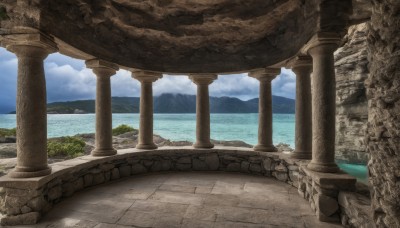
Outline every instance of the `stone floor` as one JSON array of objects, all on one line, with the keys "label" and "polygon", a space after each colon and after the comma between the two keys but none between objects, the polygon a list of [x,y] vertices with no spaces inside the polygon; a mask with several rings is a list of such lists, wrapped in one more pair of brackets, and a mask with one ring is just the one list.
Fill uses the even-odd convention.
[{"label": "stone floor", "polygon": [[51,212],[46,215],[36,227],[93,227],[97,228],[110,227],[114,228],[121,227],[186,227],[190,228],[203,227],[307,227],[340,227],[339,225],[319,222],[306,201],[299,196],[296,189],[286,184],[270,178],[231,173],[195,172],[187,173],[173,173],[153,174],[134,177],[100,186],[78,193],[56,205]]}]

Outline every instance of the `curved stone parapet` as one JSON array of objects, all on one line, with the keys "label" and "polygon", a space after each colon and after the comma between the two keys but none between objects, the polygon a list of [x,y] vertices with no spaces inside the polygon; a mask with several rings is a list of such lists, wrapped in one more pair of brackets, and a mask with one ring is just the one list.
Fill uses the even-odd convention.
[{"label": "curved stone parapet", "polygon": [[[249,148],[219,147],[212,149],[194,149],[190,147],[163,147],[157,150],[147,150],[129,149],[119,150],[117,155],[102,157],[85,156],[52,164],[52,174],[42,177],[18,179],[5,176],[0,178],[0,209],[2,214],[1,225],[35,224],[43,214],[50,210],[53,205],[59,202],[64,198],[72,195],[79,190],[133,175],[137,175],[152,172],[183,171],[216,171],[239,172],[272,177],[289,184],[299,189],[299,193],[309,201],[318,215],[322,213],[326,221],[339,221],[339,210],[337,204],[337,190],[345,186],[348,191],[353,186],[356,180],[345,174],[338,178],[339,174],[317,174],[304,168],[309,161],[289,159],[289,154],[256,152]],[[331,202],[334,209],[324,214],[319,209],[325,201]],[[332,194],[327,197],[325,193]]]}]

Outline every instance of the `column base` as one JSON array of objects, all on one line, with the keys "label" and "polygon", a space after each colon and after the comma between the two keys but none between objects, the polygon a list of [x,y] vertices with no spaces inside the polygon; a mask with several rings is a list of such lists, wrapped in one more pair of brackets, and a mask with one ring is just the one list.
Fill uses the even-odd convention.
[{"label": "column base", "polygon": [[308,169],[316,172],[329,173],[336,173],[340,171],[340,169],[337,165],[336,163],[330,163],[326,164],[322,163],[316,163],[312,161],[307,166]]},{"label": "column base", "polygon": [[15,178],[29,178],[45,176],[51,174],[51,167],[47,167],[44,169],[37,171],[22,171],[17,167],[7,175],[10,177]]},{"label": "column base", "polygon": [[117,151],[116,150],[112,148],[113,149],[94,149],[91,153],[92,156],[111,156],[117,154]]},{"label": "column base", "polygon": [[312,158],[312,152],[310,151],[311,152],[297,151],[293,151],[290,156],[290,157],[294,159],[298,159],[311,160]]},{"label": "column base", "polygon": [[256,151],[263,152],[276,152],[278,151],[276,147],[272,145],[265,145],[259,144],[255,146],[252,148]]},{"label": "column base", "polygon": [[214,147],[214,144],[210,143],[201,143],[197,142],[191,146],[195,147],[193,148],[204,149],[210,149]]},{"label": "column base", "polygon": [[137,144],[135,148],[138,149],[157,149],[158,147],[157,145],[153,143],[151,144],[145,144],[139,143],[141,144]]}]

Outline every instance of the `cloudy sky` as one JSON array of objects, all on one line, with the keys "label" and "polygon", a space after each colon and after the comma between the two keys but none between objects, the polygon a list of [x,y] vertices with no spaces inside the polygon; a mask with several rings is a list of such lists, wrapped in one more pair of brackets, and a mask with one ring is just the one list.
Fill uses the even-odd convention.
[{"label": "cloudy sky", "polygon": [[[96,83],[94,74],[90,70],[85,68],[84,61],[70,58],[59,54],[51,54],[45,61],[45,66],[48,102],[63,101],[86,99],[93,99],[95,96],[95,87]],[[15,110],[17,70],[17,60],[14,54],[0,47],[0,113],[7,113]],[[221,75],[210,87],[210,95],[219,97],[224,96],[236,97],[243,100],[247,100],[253,98],[258,97],[258,81],[247,76],[247,74],[236,74],[234,75]],[[153,90],[155,96],[165,93],[173,93],[196,94],[195,85],[185,76],[171,76],[165,75],[162,79],[155,82]],[[133,79],[128,71],[121,70],[111,79],[112,87],[112,96],[139,96],[140,90],[139,82]],[[281,75],[272,81],[272,86],[273,94],[279,96],[294,98],[295,94],[295,75],[289,70],[283,69]]]}]

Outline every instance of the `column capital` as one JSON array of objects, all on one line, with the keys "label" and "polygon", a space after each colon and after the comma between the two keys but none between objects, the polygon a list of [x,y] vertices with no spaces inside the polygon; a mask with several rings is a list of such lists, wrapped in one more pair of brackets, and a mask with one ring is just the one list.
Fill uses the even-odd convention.
[{"label": "column capital", "polygon": [[190,74],[189,77],[190,80],[197,85],[201,84],[202,85],[208,85],[212,83],[212,82],[218,78],[218,75],[216,74]]},{"label": "column capital", "polygon": [[331,46],[333,51],[337,49],[342,39],[342,37],[341,35],[337,33],[325,32],[318,32],[313,36],[309,42],[305,45],[304,49],[306,53],[310,53],[310,50],[316,47],[324,45],[325,46]]},{"label": "column capital", "polygon": [[248,75],[251,77],[255,78],[259,80],[269,80],[271,81],[281,73],[281,69],[279,68],[261,68],[263,69],[258,69],[250,71]]},{"label": "column capital", "polygon": [[289,66],[293,69],[293,68],[304,67],[312,67],[313,63],[313,61],[311,57],[307,55],[298,55],[290,62]]},{"label": "column capital", "polygon": [[163,77],[162,73],[149,71],[139,70],[133,70],[132,73],[132,78],[133,78],[141,82],[141,83],[146,82],[152,83]]},{"label": "column capital", "polygon": [[[52,37],[45,35],[41,33],[30,33],[26,34],[18,34],[6,35],[2,36],[1,41],[1,46],[5,47],[9,51],[15,53],[16,55],[23,54],[28,56],[32,56],[36,57],[41,54],[41,55],[46,56],[51,53],[57,52],[58,50],[57,45]],[[33,47],[30,50],[29,47]]]},{"label": "column capital", "polygon": [[110,77],[116,74],[116,73],[119,69],[118,65],[103,60],[97,59],[90,59],[92,60],[87,60],[85,63],[87,67],[88,68],[92,69],[94,73],[95,73],[97,77]]}]

